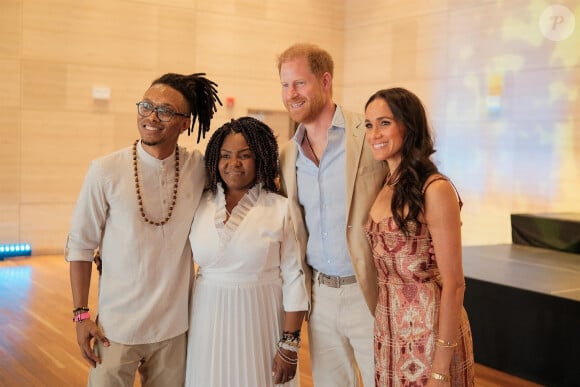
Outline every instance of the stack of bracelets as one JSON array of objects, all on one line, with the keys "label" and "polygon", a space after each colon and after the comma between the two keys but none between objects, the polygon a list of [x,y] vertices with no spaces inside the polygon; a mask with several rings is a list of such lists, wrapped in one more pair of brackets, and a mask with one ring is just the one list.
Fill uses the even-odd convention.
[{"label": "stack of bracelets", "polygon": [[90,319],[89,308],[87,307],[78,307],[73,309],[73,322],[82,322],[82,321]]},{"label": "stack of bracelets", "polygon": [[[444,348],[454,348],[458,346],[457,342],[453,342],[438,338],[435,340],[435,344],[439,347]],[[444,382],[449,382],[450,380],[450,376],[436,372],[432,372],[431,377],[436,380]]]},{"label": "stack of bracelets", "polygon": [[[296,365],[298,362],[298,353],[300,346],[300,330],[292,332],[284,331],[282,337],[277,344],[277,352],[282,360],[288,364]],[[297,353],[295,359],[290,358],[282,352],[282,349]]]}]

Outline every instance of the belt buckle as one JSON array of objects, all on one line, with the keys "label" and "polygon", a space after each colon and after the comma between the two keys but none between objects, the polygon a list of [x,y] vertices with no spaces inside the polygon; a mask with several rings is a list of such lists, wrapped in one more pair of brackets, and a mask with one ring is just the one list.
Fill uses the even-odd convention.
[{"label": "belt buckle", "polygon": [[338,276],[328,276],[327,278],[331,283],[329,286],[336,288],[340,288],[341,286],[341,278]]},{"label": "belt buckle", "polygon": [[341,284],[341,278],[338,276],[332,276],[319,272],[319,284],[322,284],[331,287],[336,288],[340,288]]}]

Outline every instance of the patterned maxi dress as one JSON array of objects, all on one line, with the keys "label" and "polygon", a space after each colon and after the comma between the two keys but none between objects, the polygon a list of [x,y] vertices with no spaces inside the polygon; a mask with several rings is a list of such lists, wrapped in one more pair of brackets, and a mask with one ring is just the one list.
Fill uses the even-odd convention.
[{"label": "patterned maxi dress", "polygon": [[[425,386],[430,376],[437,332],[441,293],[441,280],[437,266],[428,251],[431,244],[431,236],[425,224],[413,222],[409,224],[410,236],[408,240],[398,228],[393,218],[389,217],[378,222],[374,222],[371,217],[365,227],[366,234],[370,242],[378,275],[379,296],[375,313],[374,343],[375,349],[375,386]],[[466,311],[462,307],[460,330],[450,368],[451,386],[474,386],[474,365],[471,333]]]}]

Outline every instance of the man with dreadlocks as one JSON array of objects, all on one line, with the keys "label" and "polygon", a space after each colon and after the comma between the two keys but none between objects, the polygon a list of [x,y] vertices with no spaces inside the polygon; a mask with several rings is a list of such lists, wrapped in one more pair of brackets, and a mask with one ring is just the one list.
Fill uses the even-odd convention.
[{"label": "man with dreadlocks", "polygon": [[[73,318],[81,354],[90,365],[89,386],[133,386],[137,369],[143,386],[179,386],[184,384],[188,315],[189,284],[192,278],[192,257],[187,235],[205,183],[205,174],[201,152],[191,152],[177,145],[179,136],[186,130],[190,133],[197,119],[199,124],[198,141],[210,128],[210,123],[219,101],[215,84],[200,74],[185,75],[168,73],[155,80],[137,103],[137,124],[140,138],[131,146],[95,160],[90,165],[74,209],[65,250],[65,259],[70,262],[70,277],[73,300]],[[93,256],[98,249],[102,263],[98,299],[98,320],[90,315],[88,302]]]},{"label": "man with dreadlocks", "polygon": [[227,386],[270,387],[275,385],[294,386],[300,340],[300,329],[308,304],[300,251],[289,214],[289,201],[278,193],[278,148],[275,136],[267,125],[252,117],[243,117],[225,124],[214,132],[206,148],[205,159],[209,188],[200,201],[189,236],[195,260],[199,267],[192,298],[187,361],[186,386],[222,387]]}]

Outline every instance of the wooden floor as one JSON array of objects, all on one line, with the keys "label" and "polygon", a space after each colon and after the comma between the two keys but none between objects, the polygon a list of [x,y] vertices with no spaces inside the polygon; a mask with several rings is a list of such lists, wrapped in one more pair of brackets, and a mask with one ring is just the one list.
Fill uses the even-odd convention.
[{"label": "wooden floor", "polygon": [[[34,257],[12,258],[0,262],[0,387],[41,386],[86,386],[88,367],[81,358],[76,342],[74,326],[71,320],[72,303],[69,284],[68,265],[61,256],[32,256]],[[532,387],[538,385],[477,364],[476,371],[476,385],[483,387]],[[302,387],[313,387],[306,339],[300,354],[300,378]],[[94,308],[96,299],[97,279],[94,276],[89,305]]]}]

